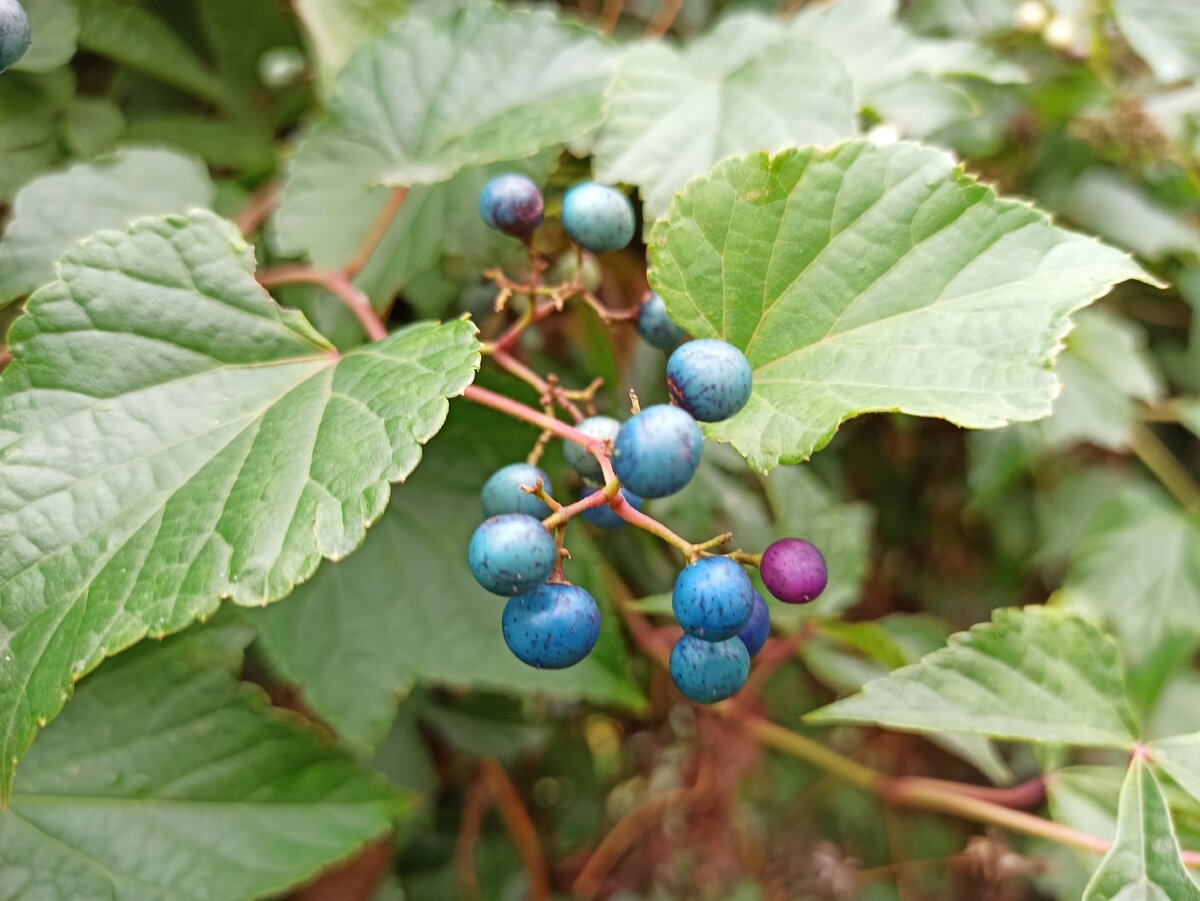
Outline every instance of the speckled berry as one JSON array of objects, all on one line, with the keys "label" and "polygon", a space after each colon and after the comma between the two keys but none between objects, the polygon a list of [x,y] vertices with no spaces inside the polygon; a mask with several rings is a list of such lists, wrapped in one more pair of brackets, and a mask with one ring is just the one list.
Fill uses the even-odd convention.
[{"label": "speckled berry", "polygon": [[[588,522],[598,527],[608,529],[618,528],[627,524],[609,505],[605,504],[600,506],[589,508],[583,511],[583,518]],[[641,510],[644,503],[643,499],[627,490],[622,490],[621,494],[629,504],[637,510]],[[581,499],[593,494],[599,489],[588,487],[581,492]]]},{"label": "speckled berry", "polygon": [[593,253],[601,254],[625,248],[632,240],[635,232],[636,220],[633,205],[623,193],[612,187],[586,181],[575,184],[569,189],[563,198],[562,222],[569,236],[581,247]]},{"label": "speckled berry", "polygon": [[646,342],[663,351],[670,351],[688,336],[685,331],[672,321],[668,314],[665,303],[658,294],[653,292],[641,303],[637,320],[637,331]]},{"label": "speckled berry", "polygon": [[724,641],[708,642],[685,634],[677,642],[670,656],[670,671],[675,685],[689,699],[698,703],[715,703],[732,696],[743,686],[749,674],[750,656],[744,643],[736,637]]},{"label": "speckled berry", "polygon": [[754,609],[754,590],[752,582],[741,565],[726,557],[706,557],[688,565],[679,574],[674,585],[672,604],[676,619],[687,634],[708,641],[721,641],[734,637],[749,620]]},{"label": "speckled berry", "polygon": [[546,581],[553,572],[559,554],[552,534],[544,528],[539,520],[526,514],[515,513],[491,517],[483,522],[476,530],[470,542],[468,556],[470,568],[477,581],[487,590],[499,595],[514,595],[523,593]]},{"label": "speckled berry", "polygon": [[756,656],[766,642],[770,632],[770,612],[767,604],[759,592],[754,591],[754,602],[753,611],[750,618],[738,633],[738,638],[742,641],[751,657]]},{"label": "speckled berry", "polygon": [[31,31],[29,19],[23,7],[17,0],[0,0],[0,72],[4,71],[21,59],[30,46],[31,40]]},{"label": "speckled berry", "polygon": [[669,358],[667,366],[668,390],[673,401],[700,421],[715,422],[729,418],[743,408],[750,397],[752,385],[752,371],[746,358],[740,350],[728,343],[717,339],[701,339],[688,342],[675,350]]},{"label": "speckled berry", "polygon": [[[567,461],[583,479],[599,482],[603,477],[601,468],[597,459],[582,446],[573,442],[565,442],[564,447],[564,455]],[[606,416],[592,416],[579,423],[576,428],[592,439],[599,441],[614,441],[621,429],[621,422]]]},{"label": "speckled berry", "polygon": [[818,597],[826,587],[828,576],[826,561],[818,548],[809,541],[796,538],[786,538],[775,542],[764,551],[760,566],[761,575],[764,583],[773,596],[786,603],[795,604],[807,603]]},{"label": "speckled berry", "polygon": [[521,513],[541,519],[551,515],[550,507],[539,498],[522,490],[523,486],[532,487],[540,480],[548,491],[550,484],[549,478],[544,471],[537,467],[526,463],[515,463],[503,467],[494,473],[484,485],[481,494],[484,516],[488,517],[511,513]]},{"label": "speckled berry", "polygon": [[665,497],[678,491],[690,481],[700,462],[703,450],[703,436],[693,417],[680,408],[667,405],[656,405],[646,409],[626,422],[616,438],[612,460],[615,473],[624,485],[640,496],[646,498]]},{"label": "speckled berry", "polygon": [[572,666],[583,660],[595,646],[601,630],[601,614],[596,602],[588,592],[578,586],[566,584],[543,584],[528,592],[512,597],[506,604],[503,615],[503,633],[505,642],[514,655],[523,662],[535,668],[558,669]]},{"label": "speckled berry", "polygon": [[544,201],[538,186],[526,176],[514,172],[493,177],[483,188],[479,197],[479,207],[482,218],[488,226],[515,237],[527,237],[542,223],[544,216]]}]

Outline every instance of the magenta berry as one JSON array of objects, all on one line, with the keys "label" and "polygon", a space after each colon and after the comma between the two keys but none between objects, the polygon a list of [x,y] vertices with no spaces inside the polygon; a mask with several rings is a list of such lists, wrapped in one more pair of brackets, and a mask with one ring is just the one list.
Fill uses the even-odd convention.
[{"label": "magenta berry", "polygon": [[775,542],[764,551],[760,566],[761,575],[764,583],[773,596],[786,603],[801,604],[810,602],[819,596],[826,587],[828,576],[826,561],[819,549],[809,541],[796,538],[786,538]]}]

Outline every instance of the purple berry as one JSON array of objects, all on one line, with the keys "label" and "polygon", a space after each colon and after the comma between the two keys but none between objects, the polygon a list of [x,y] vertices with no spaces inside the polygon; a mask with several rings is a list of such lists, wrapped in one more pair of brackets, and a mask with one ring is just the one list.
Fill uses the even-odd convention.
[{"label": "purple berry", "polygon": [[828,576],[826,561],[819,549],[809,541],[796,538],[786,538],[775,542],[764,551],[760,566],[761,575],[764,583],[773,596],[786,603],[795,604],[807,603],[817,598],[826,587]]},{"label": "purple berry", "polygon": [[480,194],[479,205],[481,215],[488,226],[515,237],[527,237],[542,223],[544,215],[544,201],[538,186],[526,176],[514,172],[493,177],[484,187]]}]

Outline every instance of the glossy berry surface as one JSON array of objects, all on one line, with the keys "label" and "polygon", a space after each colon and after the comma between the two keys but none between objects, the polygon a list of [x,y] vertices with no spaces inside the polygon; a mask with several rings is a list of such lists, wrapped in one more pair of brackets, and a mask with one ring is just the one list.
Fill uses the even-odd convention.
[{"label": "glossy berry surface", "polygon": [[536,184],[524,175],[509,173],[494,177],[484,187],[479,196],[480,215],[488,226],[515,237],[527,237],[542,223],[544,216],[544,203],[542,193]]},{"label": "glossy berry surface", "polygon": [[661,350],[669,352],[688,336],[685,331],[672,321],[668,314],[665,303],[657,293],[652,293],[640,306],[637,321],[637,331],[646,342]]},{"label": "glossy berry surface", "polygon": [[539,520],[529,515],[516,513],[491,517],[483,522],[473,534],[468,551],[470,569],[478,582],[487,590],[499,595],[515,595],[529,591],[545,581],[553,573],[558,553],[553,535],[544,528]]},{"label": "glossy berry surface", "polygon": [[692,414],[698,421],[717,422],[728,418],[743,408],[750,398],[752,383],[751,367],[742,352],[726,342],[715,339],[701,339],[688,342],[676,349],[668,360],[667,369],[668,390],[675,403]]},{"label": "glossy berry surface", "polygon": [[703,436],[694,418],[682,409],[666,405],[655,405],[644,410],[623,425],[616,439],[612,461],[615,473],[623,484],[643,498],[661,498],[677,492],[689,482],[700,462],[703,450]]},{"label": "glossy berry surface", "polygon": [[601,628],[601,614],[596,602],[588,592],[578,586],[565,584],[543,584],[526,593],[512,597],[506,604],[502,619],[504,640],[514,655],[523,662],[533,667],[549,669],[560,669],[576,665],[589,654],[597,642]]},{"label": "glossy berry surface", "polygon": [[674,683],[687,698],[698,703],[715,703],[732,696],[744,685],[749,674],[750,655],[742,641],[736,637],[724,641],[709,642],[684,634],[671,652],[669,667]]},{"label": "glossy berry surface", "polygon": [[503,467],[492,475],[484,485],[481,494],[484,516],[488,517],[511,513],[521,513],[541,519],[550,515],[551,511],[548,505],[537,497],[522,490],[522,486],[532,487],[540,480],[548,492],[550,485],[549,477],[538,467],[523,463],[515,463]]},{"label": "glossy berry surface", "polygon": [[[608,504],[583,510],[583,518],[588,522],[598,527],[608,529],[618,528],[625,525],[625,521]],[[641,510],[644,503],[643,499],[627,490],[623,490],[622,493],[626,501],[637,510]],[[588,487],[581,492],[581,499],[594,494],[598,489]]]},{"label": "glossy berry surface", "polygon": [[809,541],[796,538],[786,538],[775,542],[764,551],[760,566],[761,575],[764,583],[773,596],[786,603],[797,604],[807,603],[818,597],[826,587],[828,577],[826,561],[819,549]]},{"label": "glossy berry surface", "polygon": [[[581,446],[573,442],[565,442],[564,447],[564,455],[568,462],[583,479],[598,481],[602,479],[602,471],[599,463],[594,456]],[[575,427],[590,438],[601,441],[614,441],[621,429],[621,422],[606,416],[591,416],[580,423]]]},{"label": "glossy berry surface", "polygon": [[16,0],[0,0],[0,73],[21,60],[31,43],[31,31],[28,17],[22,5]]},{"label": "glossy berry surface", "polygon": [[738,633],[738,637],[746,647],[751,657],[756,656],[766,642],[770,632],[770,613],[768,605],[759,592],[754,591],[754,604],[753,611],[749,619]]},{"label": "glossy berry surface", "polygon": [[562,222],[569,236],[582,248],[596,254],[608,253],[626,247],[633,239],[636,223],[633,205],[626,196],[615,188],[587,181],[578,183],[568,190],[563,199]]},{"label": "glossy berry surface", "polygon": [[707,557],[690,564],[679,573],[674,586],[672,604],[676,619],[687,634],[710,642],[721,641],[734,637],[746,625],[754,610],[755,591],[752,582],[740,564],[725,557]]}]

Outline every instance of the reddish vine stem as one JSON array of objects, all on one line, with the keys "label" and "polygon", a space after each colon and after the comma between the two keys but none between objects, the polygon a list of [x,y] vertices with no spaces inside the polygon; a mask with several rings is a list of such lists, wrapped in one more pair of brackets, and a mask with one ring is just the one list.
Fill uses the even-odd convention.
[{"label": "reddish vine stem", "polygon": [[352,279],[364,268],[381,241],[406,200],[409,191],[408,187],[400,187],[393,190],[388,202],[379,214],[365,237],[350,259],[342,268],[342,272],[348,279]]},{"label": "reddish vine stem", "polygon": [[539,392],[539,399],[544,403],[555,403],[568,413],[577,424],[585,418],[581,410],[570,398],[570,392],[565,391],[554,381],[544,379],[528,366],[513,356],[507,351],[496,348],[492,350],[491,358],[501,368],[525,382]]},{"label": "reddish vine stem", "polygon": [[2,370],[10,364],[14,360],[14,356],[10,348],[4,348],[0,350],[0,370]]},{"label": "reddish vine stem", "polygon": [[533,901],[550,901],[551,895],[548,875],[535,827],[519,793],[501,764],[489,756],[481,761],[481,772],[516,848],[529,883],[527,896]]},{"label": "reddish vine stem", "polygon": [[281,190],[277,182],[269,182],[256,190],[251,196],[243,209],[237,216],[234,221],[243,236],[248,237],[258,230],[278,204],[281,196]]},{"label": "reddish vine stem", "polygon": [[480,889],[476,867],[477,848],[484,817],[489,806],[490,800],[483,774],[479,771],[468,786],[465,797],[461,822],[454,853],[456,876],[462,896],[469,901],[477,901],[480,897]]},{"label": "reddish vine stem", "polygon": [[258,281],[265,287],[293,283],[308,283],[320,285],[336,295],[358,319],[368,337],[374,342],[387,337],[387,328],[372,307],[369,299],[350,279],[344,272],[320,270],[306,265],[283,265],[262,270],[258,275]]}]

